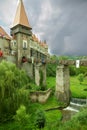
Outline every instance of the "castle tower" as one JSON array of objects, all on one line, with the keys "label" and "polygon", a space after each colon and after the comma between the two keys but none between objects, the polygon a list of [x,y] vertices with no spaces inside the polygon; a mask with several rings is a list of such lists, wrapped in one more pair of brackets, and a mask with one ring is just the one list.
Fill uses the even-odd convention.
[{"label": "castle tower", "polygon": [[30,56],[30,49],[29,45],[30,39],[32,35],[31,29],[32,29],[29,23],[25,10],[23,3],[23,2],[24,1],[20,0],[19,1],[16,12],[13,24],[11,28],[11,35],[13,36],[13,40],[12,40],[14,45],[15,45],[16,56],[17,60],[16,58],[17,62],[17,65],[20,65],[22,58],[22,57],[26,57],[26,58]]}]

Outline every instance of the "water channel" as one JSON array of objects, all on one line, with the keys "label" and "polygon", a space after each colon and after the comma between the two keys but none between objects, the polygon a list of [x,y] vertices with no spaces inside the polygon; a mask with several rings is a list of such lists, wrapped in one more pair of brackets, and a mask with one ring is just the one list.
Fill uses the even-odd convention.
[{"label": "water channel", "polygon": [[72,99],[72,101],[71,101],[69,106],[68,107],[63,109],[64,110],[61,110],[63,117],[62,121],[64,122],[70,120],[73,115],[75,115],[78,111],[79,113],[79,110],[87,104],[87,100],[85,99]]}]

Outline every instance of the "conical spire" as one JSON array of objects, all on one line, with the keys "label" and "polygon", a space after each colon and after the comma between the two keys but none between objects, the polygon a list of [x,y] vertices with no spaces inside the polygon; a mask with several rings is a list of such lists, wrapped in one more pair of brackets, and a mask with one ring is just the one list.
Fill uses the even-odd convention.
[{"label": "conical spire", "polygon": [[28,21],[28,20],[25,10],[22,0],[19,0],[19,1],[16,12],[15,18],[13,24],[14,25],[11,27],[15,27],[17,25],[22,25],[27,27],[31,29],[32,29]]}]

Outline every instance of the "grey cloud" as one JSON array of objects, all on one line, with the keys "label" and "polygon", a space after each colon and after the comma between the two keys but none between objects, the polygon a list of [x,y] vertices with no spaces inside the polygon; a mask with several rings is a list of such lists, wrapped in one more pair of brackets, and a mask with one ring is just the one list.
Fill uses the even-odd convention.
[{"label": "grey cloud", "polygon": [[[61,55],[87,55],[87,12],[87,0],[24,0],[24,4],[28,15],[29,21],[35,33],[40,35],[41,40],[47,40],[47,43],[52,54]],[[8,6],[10,7],[8,8],[12,8],[11,5],[13,6],[13,4],[12,4]],[[2,3],[2,1],[0,1],[0,6]],[[13,1],[9,0],[11,4],[11,2]],[[0,19],[1,21],[1,16]],[[12,12],[11,13],[12,15]],[[13,13],[14,15],[14,12]]]}]

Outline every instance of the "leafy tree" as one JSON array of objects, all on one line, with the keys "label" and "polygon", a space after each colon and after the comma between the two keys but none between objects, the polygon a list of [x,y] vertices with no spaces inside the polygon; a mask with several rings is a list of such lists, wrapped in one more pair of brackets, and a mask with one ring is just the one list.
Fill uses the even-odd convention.
[{"label": "leafy tree", "polygon": [[29,101],[28,100],[29,92],[24,89],[23,89],[29,81],[28,77],[25,72],[26,71],[20,70],[18,69],[15,64],[10,63],[5,61],[2,61],[0,64],[0,122],[6,122],[7,120],[11,120],[16,111],[20,105],[20,104],[24,103],[22,104],[28,104]]},{"label": "leafy tree", "polygon": [[80,80],[80,85],[84,80],[84,75],[83,74],[79,74],[78,77],[79,82]]}]

